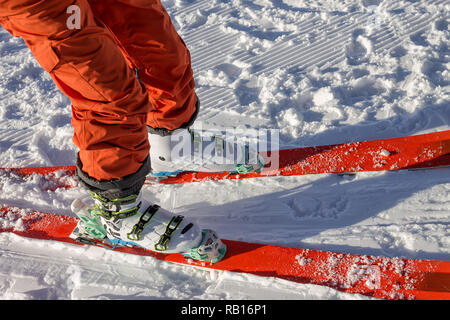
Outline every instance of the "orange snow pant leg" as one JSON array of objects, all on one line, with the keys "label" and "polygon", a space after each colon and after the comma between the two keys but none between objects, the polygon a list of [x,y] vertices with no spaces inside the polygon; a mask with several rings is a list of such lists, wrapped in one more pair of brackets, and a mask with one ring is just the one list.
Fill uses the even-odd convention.
[{"label": "orange snow pant leg", "polygon": [[[140,84],[123,55],[112,33],[95,17],[87,0],[60,0],[56,1],[34,0],[0,0],[0,24],[13,35],[22,37],[39,63],[51,76],[58,87],[72,100],[72,122],[74,129],[74,142],[79,148],[79,169],[87,177],[97,182],[119,180],[139,172],[145,177],[150,168],[148,161],[149,145],[146,125],[147,115],[152,109],[145,87]],[[134,182],[127,179],[128,189],[139,188],[128,185]],[[119,185],[108,185],[113,189]],[[128,30],[125,24],[124,29]]]},{"label": "orange snow pant leg", "polygon": [[185,44],[175,29],[169,16],[160,0],[89,0],[96,17],[102,21],[113,33],[131,67],[136,68],[139,79],[147,89],[153,108],[148,114],[147,123],[150,132],[154,129],[158,132],[170,131],[181,127],[185,127],[193,122],[198,112],[199,104],[194,89],[195,85],[191,63],[190,53]]}]

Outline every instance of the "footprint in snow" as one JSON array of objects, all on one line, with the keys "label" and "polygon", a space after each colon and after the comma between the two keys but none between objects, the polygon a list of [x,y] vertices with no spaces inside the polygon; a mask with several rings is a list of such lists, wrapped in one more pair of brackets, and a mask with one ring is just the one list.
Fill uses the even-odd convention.
[{"label": "footprint in snow", "polygon": [[364,36],[364,30],[358,29],[353,32],[351,41],[345,48],[345,52],[347,61],[349,65],[360,65],[368,60],[369,55],[372,53],[373,49],[372,41],[368,37]]}]

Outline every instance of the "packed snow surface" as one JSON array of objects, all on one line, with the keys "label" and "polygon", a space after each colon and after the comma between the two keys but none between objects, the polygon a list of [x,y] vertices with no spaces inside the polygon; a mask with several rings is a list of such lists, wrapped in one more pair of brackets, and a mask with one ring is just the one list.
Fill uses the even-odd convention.
[{"label": "packed snow surface", "polygon": [[[310,146],[398,137],[450,129],[449,18],[450,0],[256,0],[165,0],[164,4],[191,52],[201,109],[198,121],[209,128],[280,129],[280,148]],[[203,226],[216,229],[223,238],[278,245],[393,257],[450,260],[450,168],[435,170],[361,174],[343,177],[330,174],[252,179],[240,181],[207,182],[182,185],[158,185],[145,188],[145,195],[166,208],[190,217]],[[367,299],[361,296],[342,293],[326,287],[299,284],[277,279],[224,272],[199,270],[142,257],[126,255],[93,247],[83,247],[23,238],[3,232],[0,236],[0,299]],[[0,167],[73,165],[77,151],[71,140],[72,135],[70,101],[57,90],[50,78],[37,63],[21,39],[13,38],[4,30],[0,30]],[[6,174],[0,174],[0,204],[71,215],[69,207],[72,200],[85,193],[80,189],[48,191],[41,178],[35,176],[24,182]]]}]

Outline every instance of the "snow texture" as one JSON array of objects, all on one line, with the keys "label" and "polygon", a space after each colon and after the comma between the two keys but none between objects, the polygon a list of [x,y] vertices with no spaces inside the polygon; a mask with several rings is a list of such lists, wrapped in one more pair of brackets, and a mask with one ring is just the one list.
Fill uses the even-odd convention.
[{"label": "snow texture", "polygon": [[[203,104],[198,121],[213,128],[280,129],[280,148],[309,146],[388,138],[450,129],[449,17],[450,1],[446,0],[256,0],[165,0],[164,4],[191,52],[199,96]],[[223,238],[288,246],[381,256],[445,260],[450,260],[450,168],[434,170],[360,174],[342,177],[329,174],[293,177],[280,177],[175,185],[159,185],[145,188],[145,195],[166,208],[190,217],[205,227],[216,229]],[[368,299],[361,296],[342,293],[326,287],[298,284],[283,280],[223,272],[199,270],[142,257],[126,255],[93,247],[83,247],[23,238],[3,232],[0,236],[0,299]],[[13,38],[4,30],[0,30],[0,167],[73,165],[77,151],[71,140],[72,135],[70,101],[58,91],[51,79],[39,66],[21,39]],[[0,174],[0,204],[71,215],[70,202],[85,193],[80,189],[60,190],[44,184],[41,178],[34,176],[24,181],[10,172]],[[20,214],[18,219],[0,220],[1,226],[20,228]],[[359,270],[354,270],[349,277],[357,279]],[[381,150],[379,157],[389,156],[389,151]],[[297,257],[300,264],[309,263],[304,257]]]}]

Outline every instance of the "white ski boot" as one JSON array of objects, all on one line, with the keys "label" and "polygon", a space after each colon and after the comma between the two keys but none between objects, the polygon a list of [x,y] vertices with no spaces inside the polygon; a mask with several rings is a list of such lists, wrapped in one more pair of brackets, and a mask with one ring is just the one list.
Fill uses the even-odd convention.
[{"label": "white ski boot", "polygon": [[73,202],[71,207],[73,212],[81,219],[70,237],[82,242],[96,244],[100,241],[109,246],[139,246],[154,251],[169,253],[180,253],[195,260],[215,262],[220,261],[226,253],[226,247],[213,230],[200,230],[198,226],[180,215],[174,215],[156,205],[151,204],[139,195],[133,195],[126,198],[108,200],[90,191],[95,203],[89,205],[90,199],[78,199]]},{"label": "white ski boot", "polygon": [[185,129],[178,129],[173,131],[170,135],[163,136],[153,133],[149,133],[151,167],[152,169],[152,175],[157,177],[172,176],[184,171],[213,172],[247,173],[260,171],[264,167],[263,160],[254,150],[250,150],[247,145],[241,145],[233,141],[225,140],[221,135],[214,135],[210,137],[205,137],[195,130]]}]

